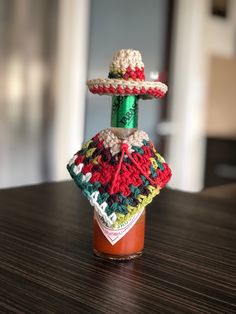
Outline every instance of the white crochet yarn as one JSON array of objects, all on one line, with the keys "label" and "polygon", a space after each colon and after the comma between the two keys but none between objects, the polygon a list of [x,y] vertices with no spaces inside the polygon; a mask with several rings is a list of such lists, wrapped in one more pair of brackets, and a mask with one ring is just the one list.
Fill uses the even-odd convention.
[{"label": "white crochet yarn", "polygon": [[128,150],[131,154],[134,150],[131,148],[131,144],[132,145],[139,147],[143,146],[143,140],[149,141],[149,137],[148,137],[147,133],[142,130],[137,130],[132,134],[125,139],[126,140],[121,139],[114,134],[110,128],[103,130],[99,133],[99,139],[103,142],[105,147],[110,149],[110,151],[112,155],[113,156],[120,152],[121,150],[121,144],[124,143],[128,144]]},{"label": "white crochet yarn", "polygon": [[104,79],[100,78],[96,79],[87,81],[87,86],[88,84],[89,89],[94,87],[98,88],[100,86],[104,86],[108,88],[111,86],[117,89],[120,85],[123,89],[127,87],[131,89],[136,88],[140,91],[143,86],[145,89],[152,88],[157,88],[163,92],[164,93],[166,93],[168,89],[166,85],[164,83],[151,81],[137,81],[118,79]]},{"label": "white crochet yarn", "polygon": [[140,52],[138,50],[128,49],[121,49],[121,50],[115,53],[113,57],[113,60],[109,67],[110,71],[119,70],[123,71],[125,72],[127,67],[128,67],[130,66],[134,71],[135,67],[141,68],[145,66],[144,65],[142,61],[142,57]]}]

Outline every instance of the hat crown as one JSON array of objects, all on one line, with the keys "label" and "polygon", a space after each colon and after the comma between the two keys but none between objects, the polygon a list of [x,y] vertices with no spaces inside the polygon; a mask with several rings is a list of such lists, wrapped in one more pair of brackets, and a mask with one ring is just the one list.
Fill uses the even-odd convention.
[{"label": "hat crown", "polygon": [[114,54],[113,59],[110,65],[109,69],[110,71],[108,77],[111,78],[130,80],[141,80],[141,81],[145,80],[144,69],[144,63],[142,62],[142,58],[141,54],[138,50],[128,49],[122,49],[120,50]]},{"label": "hat crown", "polygon": [[145,66],[144,65],[142,61],[142,57],[140,52],[138,50],[128,49],[121,49],[114,54],[113,57],[112,63],[110,65],[110,70],[117,69],[121,69],[125,70],[126,68],[130,66],[132,68],[131,69],[135,70],[135,67],[141,68]]}]

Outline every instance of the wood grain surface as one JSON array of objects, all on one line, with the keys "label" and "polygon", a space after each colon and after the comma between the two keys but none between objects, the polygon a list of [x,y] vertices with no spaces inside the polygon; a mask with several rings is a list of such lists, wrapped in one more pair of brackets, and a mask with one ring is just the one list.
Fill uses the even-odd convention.
[{"label": "wood grain surface", "polygon": [[234,202],[169,190],[164,190],[147,209],[147,228],[144,256],[131,262],[121,263],[101,260],[93,256],[91,243],[92,231],[92,211],[88,203],[72,182],[63,182],[5,190],[0,191],[0,313],[163,313],[236,313],[236,211]]}]

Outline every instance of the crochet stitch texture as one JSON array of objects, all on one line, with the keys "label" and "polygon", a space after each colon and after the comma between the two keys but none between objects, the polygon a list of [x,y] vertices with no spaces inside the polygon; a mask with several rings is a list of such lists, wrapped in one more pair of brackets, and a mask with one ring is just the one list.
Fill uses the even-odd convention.
[{"label": "crochet stitch texture", "polygon": [[168,165],[163,158],[158,154],[148,136],[143,130],[137,130],[125,140],[120,139],[113,133],[111,129],[106,129],[101,131],[90,140],[84,143],[81,150],[76,153],[67,165],[67,169],[77,185],[95,208],[102,219],[104,224],[115,229],[125,224],[139,211],[152,201],[152,200],[166,184],[169,180],[171,176],[171,171]]},{"label": "crochet stitch texture", "polygon": [[161,98],[164,96],[168,89],[166,85],[160,82],[150,81],[145,81],[144,63],[142,61],[142,57],[140,52],[136,50],[130,49],[122,49],[115,53],[112,61],[110,65],[109,70],[108,78],[99,78],[87,81],[87,84],[90,91],[95,94],[104,95],[138,95],[142,98]]}]

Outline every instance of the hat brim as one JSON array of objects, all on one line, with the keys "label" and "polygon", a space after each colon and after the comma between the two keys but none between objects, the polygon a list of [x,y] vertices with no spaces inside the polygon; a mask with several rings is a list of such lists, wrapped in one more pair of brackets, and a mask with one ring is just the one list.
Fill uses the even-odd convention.
[{"label": "hat brim", "polygon": [[93,94],[106,95],[124,95],[122,96],[129,95],[138,95],[143,98],[160,98],[164,96],[169,88],[165,84],[160,82],[146,81],[122,80],[124,79],[95,79],[87,81],[88,88]]}]

